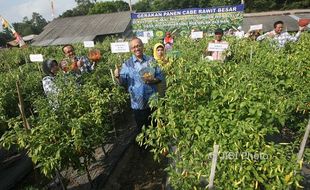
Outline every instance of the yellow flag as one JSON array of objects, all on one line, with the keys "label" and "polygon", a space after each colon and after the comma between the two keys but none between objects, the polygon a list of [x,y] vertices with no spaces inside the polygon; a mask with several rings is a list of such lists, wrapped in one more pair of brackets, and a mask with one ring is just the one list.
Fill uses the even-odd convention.
[{"label": "yellow flag", "polygon": [[4,28],[8,28],[9,26],[9,24],[7,20],[2,17],[1,16],[2,26]]}]

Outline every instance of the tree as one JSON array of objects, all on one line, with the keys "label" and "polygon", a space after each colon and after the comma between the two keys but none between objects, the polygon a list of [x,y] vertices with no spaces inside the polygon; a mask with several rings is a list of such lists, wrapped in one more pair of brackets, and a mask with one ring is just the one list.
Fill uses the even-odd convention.
[{"label": "tree", "polygon": [[20,35],[24,36],[28,35],[33,34],[32,25],[29,23],[22,22],[20,23],[14,23],[12,24],[15,29]]},{"label": "tree", "polygon": [[96,0],[75,0],[75,2],[79,5],[77,6],[82,5],[88,5],[93,4],[97,2]]},{"label": "tree", "polygon": [[30,21],[28,17],[24,17],[23,20],[23,22],[17,23],[13,23],[15,30],[23,36],[33,34],[38,34],[42,32],[44,27],[49,23],[38,13],[34,12],[33,12]]},{"label": "tree", "polygon": [[33,35],[34,34],[38,34],[42,32],[44,27],[49,23],[38,13],[34,12],[33,12],[32,17],[30,21],[32,28]]},{"label": "tree", "polygon": [[[273,10],[277,8],[277,4],[275,0],[245,0],[245,11],[248,12],[253,12],[268,11]],[[283,6],[282,4],[281,7]]]},{"label": "tree", "polygon": [[152,1],[150,0],[143,0],[139,1],[135,4],[133,6],[133,10],[136,10],[138,12],[147,12],[152,10],[151,7]]},{"label": "tree", "polygon": [[94,3],[92,3],[97,1],[85,0],[75,0],[76,4],[77,2],[77,7],[74,8],[70,10],[65,11],[63,14],[58,17],[67,17],[80,16],[87,15],[89,11],[94,5]]},{"label": "tree", "polygon": [[10,31],[7,30],[9,29],[3,29],[2,33],[1,31],[0,34],[0,47],[5,47],[7,42],[8,42],[12,40],[13,40],[13,38],[10,32]]},{"label": "tree", "polygon": [[123,1],[118,1],[112,2],[108,1],[110,2],[101,2],[94,4],[94,6],[90,9],[88,14],[96,14],[107,13],[116,12],[125,11],[129,11],[129,4]]}]

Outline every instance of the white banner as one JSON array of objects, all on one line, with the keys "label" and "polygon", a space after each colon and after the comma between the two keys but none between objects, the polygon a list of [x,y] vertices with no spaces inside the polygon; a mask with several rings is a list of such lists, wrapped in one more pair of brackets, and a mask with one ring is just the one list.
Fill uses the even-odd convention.
[{"label": "white banner", "polygon": [[192,39],[196,39],[203,38],[203,31],[197,31],[195,32],[191,32],[191,37]]},{"label": "white banner", "polygon": [[114,43],[111,43],[111,52],[114,53],[125,53],[130,52],[129,43],[127,42],[118,42]]},{"label": "white banner", "polygon": [[84,41],[84,47],[94,47],[94,41]]},{"label": "white banner", "polygon": [[148,39],[150,38],[143,36],[145,37],[139,37],[137,38],[141,39],[142,43],[144,44],[148,43]]},{"label": "white banner", "polygon": [[256,25],[251,25],[249,31],[262,30],[263,28],[263,24],[260,24]]},{"label": "white banner", "polygon": [[225,51],[228,47],[228,43],[209,43],[208,46],[208,51]]},{"label": "white banner", "polygon": [[31,62],[43,62],[43,55],[41,54],[30,54],[30,58]]}]

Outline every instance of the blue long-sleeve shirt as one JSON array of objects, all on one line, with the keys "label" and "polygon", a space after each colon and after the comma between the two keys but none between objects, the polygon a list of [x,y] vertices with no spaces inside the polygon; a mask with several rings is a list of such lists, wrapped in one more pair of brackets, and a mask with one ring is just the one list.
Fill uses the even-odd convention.
[{"label": "blue long-sleeve shirt", "polygon": [[[152,67],[151,63],[154,63],[155,60],[151,57],[145,55],[144,54],[142,59],[140,62],[134,55],[129,59],[123,63],[120,73],[120,82],[122,85],[126,85],[131,98],[131,108],[134,109],[141,110],[146,109],[149,107],[148,102],[151,96],[156,92],[157,92],[156,84],[145,84],[139,72],[144,68],[148,67]],[[155,72],[154,76],[156,79],[163,80],[163,76],[159,66],[154,66]]]}]

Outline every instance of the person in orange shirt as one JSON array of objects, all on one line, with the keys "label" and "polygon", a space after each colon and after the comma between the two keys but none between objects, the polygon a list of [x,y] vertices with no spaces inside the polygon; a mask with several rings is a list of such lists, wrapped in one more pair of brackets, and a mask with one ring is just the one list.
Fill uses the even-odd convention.
[{"label": "person in orange shirt", "polygon": [[164,40],[165,49],[169,51],[170,49],[171,51],[174,41],[173,37],[172,37],[170,32],[166,32],[166,34]]}]

